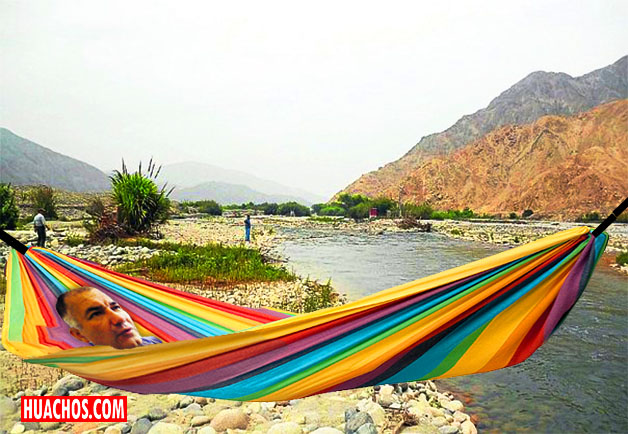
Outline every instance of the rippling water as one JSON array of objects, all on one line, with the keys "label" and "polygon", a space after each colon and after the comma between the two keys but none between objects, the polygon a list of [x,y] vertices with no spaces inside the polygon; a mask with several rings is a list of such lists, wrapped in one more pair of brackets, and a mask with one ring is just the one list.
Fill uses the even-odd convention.
[{"label": "rippling water", "polygon": [[[563,324],[550,340],[526,361],[516,366],[492,372],[438,381],[442,388],[458,392],[465,398],[467,411],[478,416],[478,428],[485,432],[628,432],[628,278],[600,264],[593,276],[584,294]],[[292,239],[282,244],[281,249],[297,273],[321,280],[331,279],[336,289],[347,294],[350,300],[503,251],[505,247],[450,239],[438,234],[415,234],[401,233],[378,235],[351,235],[334,232],[296,229],[283,229]]]}]

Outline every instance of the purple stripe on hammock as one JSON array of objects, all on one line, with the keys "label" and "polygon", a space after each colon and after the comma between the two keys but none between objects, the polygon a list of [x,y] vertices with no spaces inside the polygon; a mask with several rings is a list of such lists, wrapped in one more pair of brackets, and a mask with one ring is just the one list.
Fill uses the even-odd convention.
[{"label": "purple stripe on hammock", "polygon": [[[237,378],[243,374],[279,361],[294,354],[304,351],[309,348],[327,341],[333,342],[335,338],[345,333],[357,330],[374,321],[393,314],[398,311],[417,303],[429,297],[448,290],[454,286],[466,283],[470,280],[476,279],[481,275],[476,275],[460,281],[454,282],[448,285],[418,294],[402,302],[397,302],[367,315],[336,327],[334,329],[319,333],[270,351],[265,352],[211,371],[205,371],[199,374],[165,382],[146,384],[132,384],[132,391],[140,393],[178,393],[208,389],[218,383]],[[207,363],[211,358],[202,361]],[[136,379],[141,380],[141,376]]]},{"label": "purple stripe on hammock", "polygon": [[554,330],[566,312],[572,307],[579,297],[579,291],[581,280],[583,277],[585,268],[588,268],[591,254],[595,255],[594,243],[594,239],[590,236],[587,241],[587,245],[580,254],[564,282],[551,308],[544,326],[544,341],[546,341]]}]

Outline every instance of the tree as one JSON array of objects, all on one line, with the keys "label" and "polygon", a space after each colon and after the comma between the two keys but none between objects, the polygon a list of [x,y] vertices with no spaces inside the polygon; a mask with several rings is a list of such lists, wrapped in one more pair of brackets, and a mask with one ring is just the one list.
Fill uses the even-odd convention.
[{"label": "tree", "polygon": [[15,202],[15,193],[10,184],[0,183],[0,229],[6,229],[11,230],[16,228],[19,215],[19,210]]},{"label": "tree", "polygon": [[142,233],[150,231],[155,224],[162,223],[168,218],[170,203],[168,197],[172,190],[166,191],[166,185],[159,189],[155,181],[159,173],[160,168],[156,169],[151,158],[146,174],[142,173],[141,161],[137,172],[129,173],[123,160],[122,165],[122,171],[116,171],[110,177],[112,185],[112,197],[117,209],[118,223],[131,233]]},{"label": "tree", "polygon": [[278,213],[281,215],[292,215],[293,212],[296,217],[305,216],[311,215],[310,208],[293,201],[280,204],[278,208]]}]

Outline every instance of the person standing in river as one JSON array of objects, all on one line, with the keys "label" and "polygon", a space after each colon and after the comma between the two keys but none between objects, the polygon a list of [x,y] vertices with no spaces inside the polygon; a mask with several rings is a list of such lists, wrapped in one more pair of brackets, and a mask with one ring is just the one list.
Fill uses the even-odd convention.
[{"label": "person standing in river", "polygon": [[246,218],[244,221],[245,229],[245,242],[250,242],[251,226],[251,221],[249,213],[248,215],[247,213]]}]

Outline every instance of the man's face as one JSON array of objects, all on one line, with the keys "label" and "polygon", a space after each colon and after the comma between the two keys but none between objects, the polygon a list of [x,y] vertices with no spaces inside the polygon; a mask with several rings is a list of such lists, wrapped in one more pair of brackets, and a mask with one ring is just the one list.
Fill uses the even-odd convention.
[{"label": "man's face", "polygon": [[113,300],[105,294],[95,289],[68,296],[65,301],[69,313],[79,325],[79,329],[71,327],[70,331],[73,336],[80,340],[98,345],[107,345],[118,349],[133,348],[141,344],[141,337],[129,315]]}]

